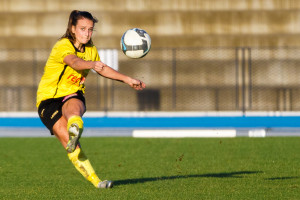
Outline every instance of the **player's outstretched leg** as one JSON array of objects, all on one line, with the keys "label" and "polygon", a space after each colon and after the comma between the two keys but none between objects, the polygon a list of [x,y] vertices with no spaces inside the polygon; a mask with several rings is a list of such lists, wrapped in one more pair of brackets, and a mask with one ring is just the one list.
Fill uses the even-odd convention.
[{"label": "player's outstretched leg", "polygon": [[111,188],[113,187],[113,183],[114,182],[105,180],[106,181],[101,181],[96,174],[88,159],[84,153],[81,148],[77,148],[74,152],[68,154],[68,156],[71,161],[78,171],[89,181],[97,188]]},{"label": "player's outstretched leg", "polygon": [[69,135],[69,140],[66,147],[67,152],[70,153],[74,152],[78,143],[79,139],[80,138],[83,131],[83,122],[80,116],[74,116],[70,117],[67,124],[67,128]]}]

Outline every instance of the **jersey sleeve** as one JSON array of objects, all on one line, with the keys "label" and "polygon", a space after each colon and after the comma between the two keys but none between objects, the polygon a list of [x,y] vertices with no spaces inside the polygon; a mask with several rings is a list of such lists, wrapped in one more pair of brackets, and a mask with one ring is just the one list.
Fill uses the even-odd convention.
[{"label": "jersey sleeve", "polygon": [[76,52],[74,47],[68,39],[63,39],[59,41],[58,41],[55,46],[54,48],[56,49],[56,53],[55,57],[57,62],[65,64],[63,60],[68,55],[76,55]]},{"label": "jersey sleeve", "polygon": [[97,49],[94,45],[93,50],[94,54],[94,58],[93,61],[100,61],[100,57]]}]

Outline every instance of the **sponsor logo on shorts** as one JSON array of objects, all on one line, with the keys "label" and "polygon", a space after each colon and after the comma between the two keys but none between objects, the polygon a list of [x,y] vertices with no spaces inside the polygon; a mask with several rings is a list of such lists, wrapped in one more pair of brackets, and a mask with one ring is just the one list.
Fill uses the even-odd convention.
[{"label": "sponsor logo on shorts", "polygon": [[41,116],[40,114],[41,118],[42,118],[45,116],[43,115],[45,110],[44,108],[41,112]]},{"label": "sponsor logo on shorts", "polygon": [[57,110],[52,114],[51,118],[52,120],[59,111]]}]

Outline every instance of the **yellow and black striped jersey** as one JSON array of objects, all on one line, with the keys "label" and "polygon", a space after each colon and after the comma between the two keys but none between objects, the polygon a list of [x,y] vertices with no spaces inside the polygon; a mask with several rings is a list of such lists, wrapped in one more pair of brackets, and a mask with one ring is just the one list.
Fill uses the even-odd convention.
[{"label": "yellow and black striped jersey", "polygon": [[63,61],[66,56],[71,54],[75,55],[84,60],[89,61],[98,61],[100,60],[97,49],[94,45],[85,45],[85,52],[79,52],[67,38],[63,38],[56,43],[53,48],[48,59],[44,68],[44,73],[39,84],[37,92],[37,100],[36,104],[38,108],[41,101],[52,98],[57,98],[69,95],[78,91],[79,90],[84,93],[85,85],[84,87],[84,82],[90,70],[83,70],[79,71],[75,70],[69,66]]}]

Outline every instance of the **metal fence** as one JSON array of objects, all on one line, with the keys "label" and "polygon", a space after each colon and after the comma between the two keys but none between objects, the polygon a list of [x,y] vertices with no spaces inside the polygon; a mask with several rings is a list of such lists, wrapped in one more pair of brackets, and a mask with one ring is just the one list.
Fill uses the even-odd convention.
[{"label": "metal fence", "polygon": [[[215,47],[206,47],[204,48],[180,48],[172,49],[168,48],[152,49],[147,56],[141,59],[129,59],[118,49],[118,68],[120,72],[142,80],[148,85],[144,91],[135,91],[125,84],[107,79],[90,72],[86,82],[86,90],[87,110],[92,111],[300,111],[300,48],[282,47],[278,48],[248,47],[227,48]],[[35,111],[36,93],[37,87],[43,72],[44,66],[51,49],[0,49],[0,111]]]}]

